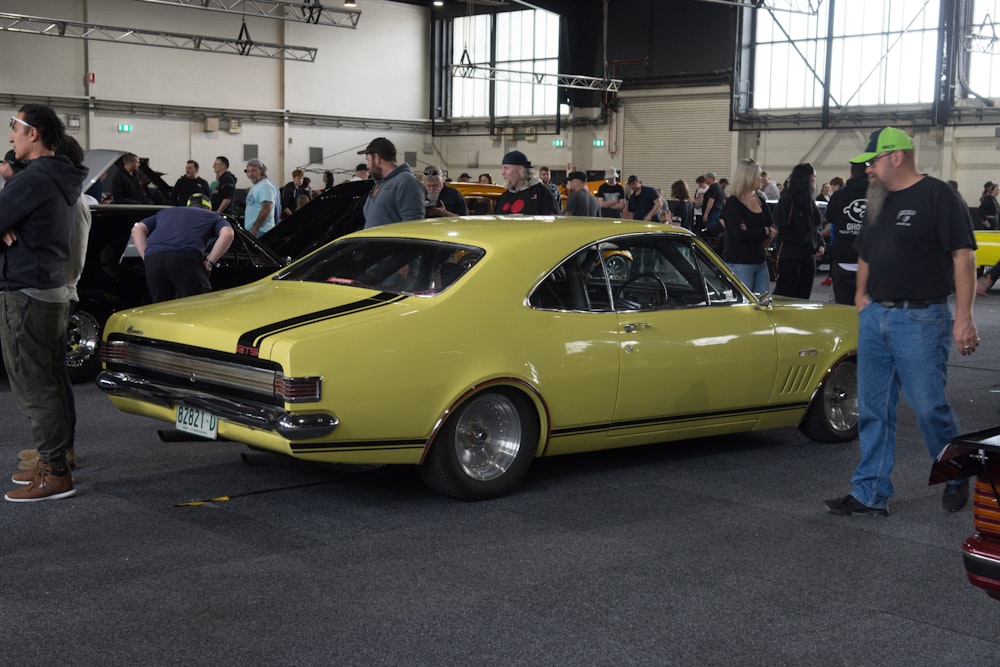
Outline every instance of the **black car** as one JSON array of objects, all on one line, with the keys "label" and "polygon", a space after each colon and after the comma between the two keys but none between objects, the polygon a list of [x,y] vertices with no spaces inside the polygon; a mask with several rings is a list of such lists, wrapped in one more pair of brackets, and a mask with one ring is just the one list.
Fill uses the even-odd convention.
[{"label": "black car", "polygon": [[[85,265],[78,287],[79,304],[70,317],[68,336],[67,363],[73,381],[92,379],[100,369],[99,347],[104,323],[113,312],[150,303],[142,261],[131,241],[131,229],[134,223],[165,207],[144,205],[110,205],[91,206],[92,221]],[[363,203],[372,185],[372,180],[343,183],[326,191],[258,239],[245,230],[237,220],[230,220],[235,232],[234,242],[211,273],[212,289],[222,289],[242,285],[266,276],[334,239],[363,227]]]}]

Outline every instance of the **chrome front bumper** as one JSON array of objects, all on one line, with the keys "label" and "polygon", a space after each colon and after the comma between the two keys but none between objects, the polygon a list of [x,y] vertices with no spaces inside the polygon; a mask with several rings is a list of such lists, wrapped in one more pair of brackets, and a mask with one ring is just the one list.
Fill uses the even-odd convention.
[{"label": "chrome front bumper", "polygon": [[280,407],[235,400],[193,389],[181,388],[148,380],[129,373],[113,371],[102,371],[97,378],[97,386],[106,393],[138,400],[170,408],[180,404],[207,411],[220,419],[250,427],[274,432],[289,440],[306,440],[325,436],[334,431],[339,424],[338,418],[327,413],[290,413]]}]

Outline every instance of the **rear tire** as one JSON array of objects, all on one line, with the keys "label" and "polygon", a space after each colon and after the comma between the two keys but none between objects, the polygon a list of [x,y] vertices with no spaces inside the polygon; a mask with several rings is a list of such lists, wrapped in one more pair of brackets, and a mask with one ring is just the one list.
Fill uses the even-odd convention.
[{"label": "rear tire", "polygon": [[800,430],[809,438],[822,442],[845,442],[858,438],[858,406],[856,360],[846,359],[838,364],[830,373],[823,385],[814,397],[800,426]]},{"label": "rear tire", "polygon": [[466,401],[448,418],[431,447],[419,473],[425,484],[438,493],[462,500],[473,501],[495,498],[509,493],[525,475],[530,465],[538,443],[539,427],[537,416],[530,403],[521,393],[511,389],[494,389],[477,394]]}]

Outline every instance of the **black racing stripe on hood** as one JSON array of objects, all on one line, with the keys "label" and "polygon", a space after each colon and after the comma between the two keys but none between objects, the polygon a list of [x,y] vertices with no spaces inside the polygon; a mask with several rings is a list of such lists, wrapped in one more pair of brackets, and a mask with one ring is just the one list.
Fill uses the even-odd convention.
[{"label": "black racing stripe on hood", "polygon": [[239,337],[239,346],[258,348],[265,337],[315,322],[337,317],[347,314],[382,306],[407,298],[405,295],[383,292],[373,297],[328,309],[305,314],[284,320],[274,322],[244,333]]}]

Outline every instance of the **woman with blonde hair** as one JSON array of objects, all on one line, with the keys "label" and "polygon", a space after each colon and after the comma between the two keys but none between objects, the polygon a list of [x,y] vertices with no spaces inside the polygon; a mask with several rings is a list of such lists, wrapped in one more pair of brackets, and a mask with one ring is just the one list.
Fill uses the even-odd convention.
[{"label": "woman with blonde hair", "polygon": [[761,166],[752,159],[742,159],[737,164],[731,186],[734,195],[727,198],[721,216],[725,231],[725,244],[723,258],[735,274],[755,293],[768,292],[770,281],[766,260],[766,248],[777,235],[770,213],[763,198],[758,193],[762,186]]}]

